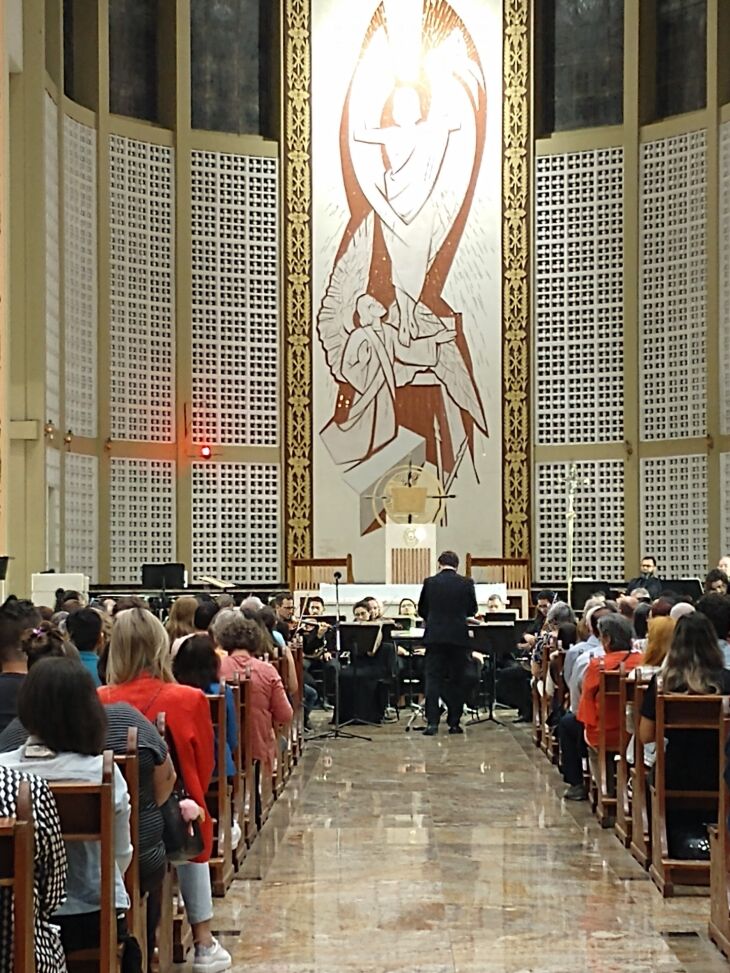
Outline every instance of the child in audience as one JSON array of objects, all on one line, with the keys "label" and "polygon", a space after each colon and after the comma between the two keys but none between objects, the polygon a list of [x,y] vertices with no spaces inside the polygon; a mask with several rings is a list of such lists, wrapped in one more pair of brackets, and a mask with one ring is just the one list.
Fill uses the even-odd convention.
[{"label": "child in audience", "polygon": [[[102,753],[106,728],[106,715],[89,674],[79,662],[71,658],[42,658],[34,664],[23,682],[18,700],[18,717],[31,736],[25,744],[11,752],[0,754],[0,766],[31,773],[50,781],[83,781],[100,784],[102,776]],[[69,867],[65,902],[54,912],[53,919],[60,927],[65,953],[99,946],[100,928],[100,849],[95,841],[67,844]],[[122,912],[130,906],[122,878],[132,858],[129,824],[130,805],[126,782],[115,766],[114,854],[116,866],[115,907]]]},{"label": "child in audience", "polygon": [[213,831],[211,819],[206,810],[205,796],[214,766],[214,736],[208,703],[201,690],[175,683],[171,668],[168,636],[160,621],[147,610],[135,607],[117,613],[109,647],[106,670],[107,685],[98,690],[103,702],[127,701],[153,722],[159,713],[165,713],[166,728],[173,742],[177,760],[176,773],[181,777],[188,794],[202,812],[201,828],[204,840],[204,851],[196,860],[177,866],[178,881],[195,942],[193,973],[218,973],[231,967],[231,956],[213,936],[211,928],[213,909],[208,861],[212,850]]},{"label": "child in audience", "polygon": [[[33,902],[34,915],[33,934],[36,973],[66,973],[66,964],[58,928],[50,918],[62,902],[66,886],[67,862],[58,813],[54,799],[46,783],[34,775],[18,773],[0,765],[0,817],[10,818],[16,815],[19,788],[22,781],[29,783],[34,829]],[[13,962],[13,896],[10,888],[0,888],[0,973],[12,973],[18,967]]]},{"label": "child in audience", "polygon": [[65,621],[66,629],[72,643],[78,651],[81,662],[90,673],[97,688],[101,683],[98,672],[99,655],[104,646],[103,621],[100,612],[92,608],[82,608],[69,614]]}]

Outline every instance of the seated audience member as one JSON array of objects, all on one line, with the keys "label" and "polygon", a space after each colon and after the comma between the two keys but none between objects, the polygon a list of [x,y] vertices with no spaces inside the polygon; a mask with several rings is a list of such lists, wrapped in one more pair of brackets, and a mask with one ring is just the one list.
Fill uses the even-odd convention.
[{"label": "seated audience member", "polygon": [[730,554],[722,556],[719,560],[717,566],[719,570],[723,571],[730,579]]},{"label": "seated audience member", "polygon": [[20,689],[28,670],[28,658],[21,644],[21,640],[25,632],[41,625],[41,615],[30,602],[10,596],[0,607],[0,732],[6,727],[17,713],[17,700]]},{"label": "seated audience member", "polygon": [[[629,580],[626,584],[626,594],[630,594],[635,593],[636,589],[643,589],[647,591],[650,597],[655,599],[659,597],[662,591],[662,583],[658,576],[658,570],[656,558],[650,555],[646,555],[641,558],[640,574],[636,577]],[[638,598],[639,596],[635,594],[633,595]]]},{"label": "seated audience member", "polygon": [[[662,666],[662,691],[666,694],[730,694],[730,672],[723,667],[723,659],[713,625],[699,610],[682,618],[677,623],[669,650]],[[667,731],[666,744],[666,788],[691,791],[717,788],[718,765],[717,732],[710,734],[702,730]],[[656,741],[656,710],[657,674],[647,688],[642,706],[639,730],[640,738],[645,745]]]},{"label": "seated audience member", "polygon": [[567,623],[575,624],[576,618],[572,609],[567,603],[558,601],[552,604],[548,611],[542,633],[538,637],[534,645],[531,657],[531,669],[533,678],[538,678],[541,674],[545,651],[549,652],[556,647],[556,634],[559,627]]},{"label": "seated audience member", "polygon": [[183,595],[173,601],[165,626],[171,647],[175,646],[175,652],[179,647],[179,640],[195,632],[194,617],[199,605],[197,598],[189,595]]},{"label": "seated audience member", "polygon": [[631,594],[638,600],[640,604],[644,604],[651,605],[652,597],[646,588],[640,587],[633,590]]},{"label": "seated audience member", "polygon": [[580,639],[566,651],[563,672],[563,678],[567,688],[571,694],[570,709],[575,714],[579,700],[583,675],[590,659],[597,654],[602,656],[603,650],[598,631],[598,621],[602,615],[609,614],[612,610],[611,605],[591,599],[585,605],[583,620],[586,626],[588,634],[584,640]]},{"label": "seated audience member", "polygon": [[686,602],[679,602],[673,606],[670,612],[670,617],[676,621],[685,616],[691,614],[696,610],[693,604]]},{"label": "seated audience member", "polygon": [[724,659],[724,667],[730,669],[730,644],[728,644],[728,638],[730,634],[730,596],[717,593],[705,594],[698,602],[696,606],[697,611],[703,614],[711,623],[716,633],[719,648]]},{"label": "seated audience member", "polygon": [[149,605],[146,599],[138,596],[129,595],[118,598],[114,603],[111,614],[114,619],[122,611],[133,608],[137,608],[145,610],[149,610]]},{"label": "seated audience member", "polygon": [[[276,617],[274,611],[268,606],[264,606],[257,615],[255,620],[262,626],[265,639],[266,651],[272,651],[272,658],[283,659],[283,669],[282,678],[289,700],[293,704],[298,693],[298,678],[295,658],[290,645],[286,644],[281,635],[276,629]],[[303,687],[304,727],[311,730],[310,715],[317,702],[318,696],[317,689],[305,680]]]},{"label": "seated audience member", "polygon": [[671,645],[676,625],[676,620],[670,617],[660,616],[649,619],[646,643],[641,664],[642,673],[646,670],[658,671],[662,666]]},{"label": "seated audience member", "polygon": [[68,613],[86,605],[86,599],[78,590],[70,590],[59,588],[55,592],[55,599],[54,612],[64,611]]},{"label": "seated audience member", "polygon": [[[264,642],[261,626],[257,622],[246,618],[238,611],[223,610],[216,615],[212,627],[212,636],[216,645],[228,653],[221,665],[221,676],[228,679],[238,672],[242,676],[250,675],[251,680],[252,744],[252,757],[256,763],[258,775],[272,772],[277,757],[276,726],[289,724],[293,716],[293,712],[280,677],[274,666],[263,660]],[[257,784],[257,819],[260,818],[259,789]]]},{"label": "seated audience member", "polygon": [[[0,765],[0,818],[11,818],[16,816],[18,793],[23,780],[29,783],[34,830],[33,901],[34,919],[33,936],[36,973],[66,973],[66,964],[58,927],[51,917],[64,899],[67,875],[67,858],[56,804],[46,782],[32,774],[19,773]],[[14,923],[12,889],[0,887],[0,973],[12,973],[18,967],[12,963]]]},{"label": "seated audience member", "polygon": [[[175,782],[175,773],[164,741],[154,726],[134,708],[125,702],[105,705],[107,724],[103,749],[111,749],[118,757],[126,754],[129,727],[136,727],[138,732],[139,802],[139,874],[141,895],[147,895],[147,934],[148,956],[154,948],[156,929],[160,918],[162,885],[166,869],[166,854],[163,839],[163,823],[160,807],[169,797]],[[16,717],[0,735],[0,753],[18,749],[27,741],[29,733]]]},{"label": "seated audience member", "polygon": [[230,594],[224,593],[219,595],[214,599],[209,599],[217,605],[217,609],[228,608],[236,608],[236,603],[234,597]]},{"label": "seated audience member", "polygon": [[200,634],[208,634],[213,619],[221,607],[216,600],[210,599],[206,599],[199,602],[193,617],[193,625],[195,633]]},{"label": "seated audience member", "polygon": [[638,599],[630,595],[624,595],[626,594],[618,596],[617,603],[619,613],[633,623],[635,613],[639,604]]},{"label": "seated audience member", "polygon": [[634,613],[633,624],[638,647],[642,647],[642,643],[645,643],[648,631],[648,623],[651,610],[651,606],[649,602],[640,602],[637,607]]},{"label": "seated audience member", "polygon": [[[630,622],[616,612],[600,617],[598,624],[598,632],[604,652],[603,656],[591,660],[585,673],[577,715],[578,721],[583,724],[589,760],[594,779],[598,779],[599,713],[598,702],[601,666],[604,670],[616,670],[623,664],[625,670],[629,671],[641,664],[642,654],[633,648],[633,630]],[[606,709],[603,715],[606,731],[606,745],[609,750],[617,752],[619,744],[619,724],[621,716],[616,698],[606,700]],[[609,779],[615,787],[615,765],[611,760],[608,767]]]},{"label": "seated audience member", "polygon": [[704,581],[704,594],[716,593],[722,595],[728,594],[728,575],[719,569],[712,569],[706,575]]},{"label": "seated audience member", "polygon": [[538,636],[542,631],[545,624],[547,613],[549,609],[555,600],[555,593],[550,590],[546,589],[539,592],[536,599],[536,613],[530,624],[525,630],[523,634],[523,640],[521,647],[528,647],[531,649],[534,645]]},{"label": "seated audience member", "polygon": [[[206,694],[219,694],[221,657],[216,653],[212,638],[208,635],[192,635],[184,642],[172,664],[173,675],[179,684],[197,688]],[[238,740],[238,716],[234,707],[234,699],[230,687],[226,687],[226,777],[232,777],[236,774],[232,753],[236,749]],[[217,749],[217,741],[214,750],[214,762]],[[214,763],[214,773],[218,772]]]},{"label": "seated audience member", "polygon": [[103,620],[101,614],[93,608],[82,608],[70,614],[66,620],[66,630],[73,644],[78,651],[81,662],[90,673],[97,688],[101,683],[98,673],[99,657],[104,646]]},{"label": "seated audience member", "polygon": [[160,713],[165,713],[166,732],[174,747],[175,770],[189,796],[201,810],[201,828],[205,850],[196,860],[176,866],[178,883],[195,941],[194,973],[210,970],[219,971],[230,968],[231,957],[212,935],[213,906],[208,863],[212,849],[213,831],[211,818],[205,810],[205,796],[214,766],[214,736],[208,703],[201,690],[175,683],[171,667],[168,635],[160,621],[148,611],[137,607],[118,612],[110,640],[106,675],[108,684],[97,691],[104,702],[127,702],[153,722]]},{"label": "seated audience member", "polygon": [[239,608],[245,615],[248,611],[252,616],[260,611],[264,606],[264,602],[258,597],[254,595],[249,595],[241,601]]},{"label": "seated audience member", "polygon": [[[73,780],[100,783],[102,776],[102,753],[106,729],[106,715],[88,671],[77,661],[64,658],[45,658],[35,663],[23,682],[18,700],[18,714],[20,721],[30,735],[27,742],[17,749],[0,755],[0,766],[31,773],[51,781]],[[100,850],[97,842],[67,844],[69,867],[65,901],[54,913],[53,919],[59,926],[65,952],[98,947],[100,932]],[[129,797],[126,784],[119,769],[115,767],[114,855],[116,864],[115,907],[122,912],[130,906],[122,878],[132,858],[129,825]]]}]

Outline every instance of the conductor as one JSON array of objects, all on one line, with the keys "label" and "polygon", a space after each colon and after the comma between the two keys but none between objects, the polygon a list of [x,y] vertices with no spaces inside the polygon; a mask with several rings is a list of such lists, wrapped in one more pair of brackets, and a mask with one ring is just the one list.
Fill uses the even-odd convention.
[{"label": "conductor", "polygon": [[[474,581],[458,574],[459,558],[453,551],[445,551],[438,558],[439,573],[424,580],[417,612],[425,621],[424,643],[426,647],[425,670],[427,727],[424,735],[437,735],[440,714],[439,699],[444,696],[448,705],[449,734],[464,733],[460,725],[464,701],[464,673],[470,653],[467,620],[478,612]],[[448,689],[444,685],[448,679]]]}]

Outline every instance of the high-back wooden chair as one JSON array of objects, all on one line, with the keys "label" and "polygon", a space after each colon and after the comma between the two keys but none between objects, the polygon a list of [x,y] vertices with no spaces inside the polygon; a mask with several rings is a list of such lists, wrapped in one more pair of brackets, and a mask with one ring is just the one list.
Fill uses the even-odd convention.
[{"label": "high-back wooden chair", "polygon": [[[34,827],[30,789],[28,782],[24,780],[20,785],[16,801],[16,813],[14,818],[0,818],[0,889],[11,889],[13,900],[13,927],[12,931],[13,973],[35,973],[34,934]],[[10,945],[6,942],[2,945],[7,949]]]},{"label": "high-back wooden chair", "polygon": [[147,906],[147,896],[142,896],[140,890],[139,857],[139,809],[140,795],[138,733],[137,727],[128,727],[126,752],[123,756],[117,755],[114,760],[127,784],[130,803],[130,834],[133,851],[132,858],[124,877],[125,885],[130,901],[130,906],[127,913],[127,923],[129,931],[137,940],[142,951],[145,968],[147,964],[147,936],[146,932]]},{"label": "high-back wooden chair", "polygon": [[476,583],[504,583],[507,587],[508,599],[518,599],[521,617],[525,618],[529,616],[530,606],[531,572],[529,558],[510,558],[482,557],[467,552],[465,562],[465,575],[474,578]]},{"label": "high-back wooden chair", "polygon": [[333,583],[335,572],[339,571],[343,576],[343,583],[352,584],[354,580],[352,561],[352,555],[348,553],[345,557],[306,558],[291,558],[289,564],[289,584],[291,592],[317,589],[321,583]]},{"label": "high-back wooden chair", "polygon": [[616,813],[617,797],[612,786],[613,778],[612,772],[616,756],[615,741],[608,740],[607,725],[607,715],[619,705],[621,673],[619,669],[605,670],[602,658],[600,664],[598,707],[599,720],[598,773],[595,783],[596,791],[596,815],[601,826],[605,828],[611,826]]},{"label": "high-back wooden chair", "polygon": [[631,784],[631,835],[629,849],[632,856],[643,868],[648,869],[651,858],[651,824],[649,811],[647,769],[645,763],[644,747],[638,733],[639,719],[647,686],[641,674],[641,669],[637,668],[636,683],[634,689],[634,708],[636,731],[634,738],[634,762],[628,774]]},{"label": "high-back wooden chair", "polygon": [[[710,869],[710,918],[708,926],[709,937],[726,957],[730,957],[730,836],[728,832],[728,815],[730,811],[730,793],[724,777],[726,760],[725,753],[725,746],[721,745],[720,750],[718,814],[718,824],[709,828],[711,854]],[[723,734],[726,745],[730,732],[730,700],[725,698],[723,708]]]},{"label": "high-back wooden chair", "polygon": [[234,875],[234,869],[231,845],[231,829],[232,821],[230,791],[226,775],[226,703],[225,684],[221,683],[219,693],[207,695],[216,741],[216,772],[209,784],[206,796],[207,809],[214,821],[214,836],[212,853],[209,863],[213,896],[223,897],[232,883]]},{"label": "high-back wooden chair", "polygon": [[656,721],[657,756],[654,772],[654,782],[650,788],[651,804],[652,853],[649,875],[664,897],[673,896],[675,884],[688,885],[710,885],[710,863],[708,859],[681,859],[672,856],[670,846],[669,818],[672,812],[691,810],[701,812],[716,820],[719,796],[719,781],[715,781],[712,789],[695,791],[670,789],[666,787],[666,765],[665,748],[660,744],[668,733],[704,730],[709,740],[713,734],[721,753],[724,745],[723,732],[724,697],[716,695],[706,695],[664,694],[657,690]]},{"label": "high-back wooden chair", "polygon": [[80,951],[67,955],[68,972],[97,970],[101,973],[109,973],[119,968],[119,957],[115,900],[114,791],[114,759],[112,751],[104,751],[102,781],[98,784],[75,782],[49,782],[59,813],[64,841],[69,844],[80,842],[98,842],[100,847],[101,872],[100,883],[100,948]]},{"label": "high-back wooden chair", "polygon": [[251,680],[243,678],[236,674],[232,685],[237,692],[237,710],[239,722],[238,745],[233,755],[239,786],[233,809],[237,808],[238,818],[243,834],[242,840],[234,851],[235,868],[240,867],[256,835],[255,796],[255,778],[252,754],[251,727]]}]

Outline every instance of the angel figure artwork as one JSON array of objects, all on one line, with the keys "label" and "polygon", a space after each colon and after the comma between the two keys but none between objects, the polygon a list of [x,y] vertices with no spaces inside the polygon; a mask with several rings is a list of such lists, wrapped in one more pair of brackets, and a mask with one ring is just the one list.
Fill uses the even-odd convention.
[{"label": "angel figure artwork", "polygon": [[484,76],[476,48],[463,22],[446,0],[383,0],[373,14],[350,83],[340,125],[341,168],[349,209],[349,221],[337,252],[317,317],[318,335],[337,391],[334,413],[319,434],[336,466],[348,471],[372,459],[404,429],[423,439],[425,460],[434,465],[444,486],[452,483],[465,456],[473,456],[475,434],[488,435],[487,423],[459,308],[450,306],[443,294],[469,214],[483,153],[487,112]]}]

